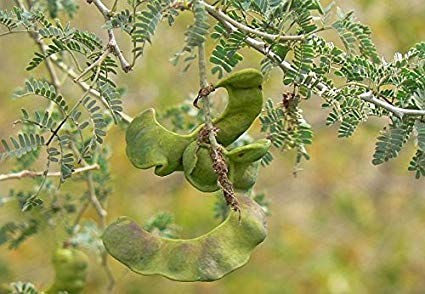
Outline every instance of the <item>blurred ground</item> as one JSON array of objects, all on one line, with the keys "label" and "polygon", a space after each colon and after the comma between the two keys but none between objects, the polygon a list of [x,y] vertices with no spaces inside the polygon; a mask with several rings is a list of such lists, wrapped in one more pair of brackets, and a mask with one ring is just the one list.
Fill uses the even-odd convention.
[{"label": "blurred ground", "polygon": [[[295,179],[292,175],[293,154],[281,156],[262,172],[255,191],[265,192],[272,202],[268,238],[254,253],[248,265],[219,281],[210,283],[177,283],[158,277],[147,277],[135,275],[116,262],[111,262],[118,283],[116,293],[419,293],[425,292],[425,191],[425,182],[416,180],[406,169],[413,149],[407,147],[397,160],[376,168],[370,163],[376,137],[384,121],[372,121],[361,127],[353,137],[347,140],[338,139],[336,129],[324,127],[325,113],[319,108],[320,100],[314,98],[305,113],[315,130],[315,143],[310,149],[313,159],[303,164],[304,169]],[[109,221],[123,214],[131,216],[141,223],[161,209],[175,214],[176,222],[184,229],[183,236],[195,236],[207,231],[216,223],[211,210],[215,199],[207,194],[201,196],[178,175],[162,178],[153,176],[151,171],[135,170],[125,157],[124,131],[116,126],[106,139],[113,151],[111,162],[114,192],[109,204]],[[125,103],[127,112],[133,115],[150,106],[165,107],[182,101],[197,89],[197,75],[195,69],[185,74],[167,62],[171,54],[181,48],[185,19],[178,22],[181,31],[170,31],[163,25],[140,66],[131,73],[120,77],[121,83],[129,85]],[[425,4],[422,0],[386,1],[338,1],[346,10],[354,9],[359,19],[371,26],[379,51],[389,59],[395,51],[404,51],[416,42],[425,40]],[[18,116],[19,109],[32,103],[31,98],[10,100],[11,94],[28,75],[24,68],[33,52],[27,48],[34,46],[26,36],[18,36],[0,38],[0,138],[14,132],[10,125]],[[48,284],[52,277],[52,270],[47,263],[56,240],[53,231],[44,231],[14,252],[0,246],[0,282],[18,280],[31,281],[40,286]],[[81,1],[81,13],[73,23],[81,28],[99,29],[101,18],[94,19],[92,15],[96,12]],[[105,276],[93,259],[87,293],[102,293],[105,286]],[[266,97],[276,97],[280,91],[280,76],[276,76],[264,86]],[[19,219],[20,213],[8,206],[0,207],[0,224],[12,217]],[[6,193],[9,188],[24,186],[23,182],[1,182],[0,193]],[[241,67],[256,66],[254,55],[251,60],[245,60]],[[8,172],[9,163],[0,163],[0,173]],[[63,190],[72,187],[71,183],[63,185]],[[74,95],[73,90],[68,89],[70,95]]]}]

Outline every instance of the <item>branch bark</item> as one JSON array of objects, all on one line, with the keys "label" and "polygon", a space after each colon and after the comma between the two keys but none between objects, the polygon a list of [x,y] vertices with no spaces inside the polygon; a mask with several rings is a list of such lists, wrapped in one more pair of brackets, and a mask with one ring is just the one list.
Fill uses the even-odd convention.
[{"label": "branch bark", "polygon": [[249,34],[253,34],[259,37],[264,38],[271,41],[281,41],[285,42],[290,41],[300,41],[305,39],[306,35],[288,35],[272,34],[265,32],[259,31],[244,24],[238,22],[220,10],[217,9],[213,6],[202,1],[207,11],[214,14],[221,19],[222,19],[229,23],[241,31]]},{"label": "branch bark", "polygon": [[94,62],[84,69],[84,71],[77,76],[74,80],[74,82],[78,82],[81,78],[97,66],[101,66],[103,61],[105,60],[111,51],[111,47],[107,47],[105,51],[104,51],[102,55],[100,55],[98,59],[94,61]]},{"label": "branch bark", "polygon": [[[372,91],[368,91],[358,96],[362,100],[363,100],[385,109],[401,119],[404,115],[413,116],[425,116],[425,110],[410,109],[400,108],[379,99],[374,96]],[[267,44],[251,37],[246,37],[245,43],[278,64],[281,69],[285,72],[296,72],[296,69],[287,61],[283,60],[273,52],[269,50]],[[208,13],[219,22],[230,32],[236,32],[239,28],[233,24],[236,20],[228,21],[230,17],[219,11],[215,7],[203,2]],[[320,96],[327,92],[334,92],[327,85],[319,81],[315,86]],[[303,79],[309,78],[313,85],[313,81],[317,79],[314,74],[310,76],[306,74],[302,74]]]},{"label": "branch bark", "polygon": [[[241,217],[239,203],[235,195],[235,194],[232,182],[228,179],[228,169],[221,147],[216,138],[216,133],[218,130],[214,127],[211,115],[210,103],[208,95],[210,91],[208,90],[202,96],[203,106],[205,121],[205,130],[208,135],[208,139],[210,147],[210,156],[213,163],[213,168],[218,178],[218,183],[222,191],[227,204],[235,211],[239,213],[239,219]],[[203,90],[211,88],[210,87],[207,80],[204,42],[198,48],[199,73],[201,90],[200,93],[204,92]]]},{"label": "branch bark", "polygon": [[[22,171],[14,173],[5,174],[1,174],[0,177],[0,181],[3,181],[17,179],[19,180],[25,178],[32,178],[44,176],[44,172],[42,171],[41,171],[22,170]],[[92,165],[88,165],[80,168],[74,169],[76,170],[72,173],[75,174],[86,172],[93,170],[96,170],[100,168],[98,164],[94,164]],[[58,172],[51,172],[46,174],[47,177],[60,177],[62,173]]]},{"label": "branch bark", "polygon": [[[108,46],[109,46],[113,49],[113,53],[116,55],[120,62],[122,70],[126,73],[130,71],[132,67],[131,66],[126,59],[123,54],[116,40],[114,33],[112,29],[107,29],[109,40]],[[86,0],[89,4],[93,3],[101,13],[106,21],[108,21],[109,20],[111,16],[111,12],[105,5],[101,0]]]},{"label": "branch bark", "polygon": [[[96,90],[90,87],[90,85],[77,79],[79,75],[74,70],[64,63],[60,61],[59,60],[56,56],[52,56],[51,58],[56,66],[74,80],[74,81],[78,86],[92,95],[100,99],[103,105],[108,106],[108,104],[105,98]],[[119,116],[127,123],[130,123],[133,119],[132,117],[124,112],[118,112]]]}]

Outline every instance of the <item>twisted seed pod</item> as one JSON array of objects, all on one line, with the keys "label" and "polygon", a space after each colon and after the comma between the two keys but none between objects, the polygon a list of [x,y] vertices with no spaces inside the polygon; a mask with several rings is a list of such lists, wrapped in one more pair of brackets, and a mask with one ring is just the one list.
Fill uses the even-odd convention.
[{"label": "twisted seed pod", "polygon": [[266,221],[264,213],[259,205],[252,199],[244,196],[239,199],[241,211],[241,220],[239,221],[238,214],[231,210],[225,221],[208,233],[197,238],[191,239],[169,239],[156,236],[142,229],[133,221],[126,217],[122,217],[108,227],[103,234],[102,239],[106,249],[112,256],[135,272],[144,275],[161,275],[173,280],[184,281],[213,281],[218,279],[238,268],[246,264],[254,248],[266,238]]},{"label": "twisted seed pod", "polygon": [[55,251],[52,261],[55,269],[55,279],[53,285],[45,293],[52,294],[63,293],[65,292],[71,294],[77,294],[82,292],[86,284],[86,278],[88,263],[88,257],[80,250],[72,248],[60,248]]},{"label": "twisted seed pod", "polygon": [[[179,171],[183,170],[182,162],[183,152],[191,142],[195,141],[203,125],[200,126],[190,134],[185,135],[181,135],[171,131],[162,126],[157,120],[153,109],[147,109],[136,117],[131,123],[126,131],[127,155],[130,160],[135,167],[143,169],[155,167],[155,174],[162,176],[167,175],[175,171]],[[217,83],[216,88],[223,87],[228,91],[228,102],[224,111],[219,117],[214,120],[214,126],[220,130],[217,136],[217,141],[222,145],[227,146],[233,142],[249,128],[261,111],[263,99],[261,87],[262,81],[262,76],[260,72],[254,69],[246,69],[234,73],[226,78]]]},{"label": "twisted seed pod", "polygon": [[[137,273],[148,275],[158,274],[174,280],[185,281],[209,281],[216,280],[245,264],[254,248],[265,239],[266,233],[265,217],[261,208],[250,198],[244,197],[240,199],[241,222],[233,210],[224,222],[208,233],[195,239],[181,239],[177,240],[158,237],[142,229],[133,221],[126,217],[119,218],[116,222],[107,227],[102,237],[106,250],[115,258]],[[132,122],[126,132],[127,156],[136,167],[144,169],[154,167],[157,175],[164,176],[176,171],[184,170],[187,179],[201,191],[214,191],[218,189],[216,175],[213,169],[208,150],[198,145],[197,138],[203,124],[190,134],[182,135],[170,131],[157,122],[154,109],[148,109],[137,116]],[[263,99],[261,87],[262,79],[261,73],[254,69],[247,69],[232,74],[218,83],[215,87],[223,87],[227,90],[229,97],[225,111],[212,123],[219,129],[217,140],[221,145],[226,146],[232,143],[249,128],[261,111]],[[225,158],[228,162],[229,174],[237,189],[248,190],[254,185],[257,176],[259,161],[271,145],[268,140],[261,140],[252,144],[237,148],[230,151],[224,150]]]},{"label": "twisted seed pod", "polygon": [[[271,144],[270,140],[262,139],[250,144],[235,148],[229,151],[224,149],[223,151],[229,171],[229,178],[236,190],[247,191],[255,184],[261,159],[267,152]],[[219,190],[220,188],[217,182],[217,175],[213,168],[213,164],[209,152],[208,148],[199,146],[196,141],[190,144],[185,150],[183,157],[183,164],[185,177],[194,187],[203,192],[213,192]]]}]

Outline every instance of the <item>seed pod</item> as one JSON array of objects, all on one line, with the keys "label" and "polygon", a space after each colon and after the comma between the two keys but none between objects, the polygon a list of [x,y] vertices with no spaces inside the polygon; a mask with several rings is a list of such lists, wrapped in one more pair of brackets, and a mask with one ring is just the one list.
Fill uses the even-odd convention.
[{"label": "seed pod", "polygon": [[[136,117],[131,123],[126,131],[127,155],[130,160],[135,167],[143,169],[155,167],[155,174],[162,176],[167,175],[175,171],[179,171],[183,170],[182,161],[183,152],[190,143],[196,140],[197,136],[203,125],[199,126],[196,130],[184,136],[168,130],[159,123],[156,118],[154,109],[147,109]],[[224,87],[228,93],[228,102],[224,111],[219,117],[214,120],[214,126],[218,128],[217,141],[224,146],[226,146],[232,143],[249,128],[261,111],[263,99],[261,87],[262,81],[262,76],[260,72],[254,69],[246,69],[237,72],[218,82],[215,88]]]},{"label": "seed pod", "polygon": [[[229,178],[235,189],[242,191],[248,191],[255,184],[261,159],[267,152],[270,147],[271,143],[268,139],[262,139],[250,144],[235,148],[229,151],[224,149],[223,151],[229,171]],[[217,175],[213,168],[213,164],[209,152],[208,148],[199,146],[196,141],[190,144],[186,149],[183,156],[183,166],[186,179],[197,189],[204,192],[213,192],[219,190],[220,188],[217,182]]]},{"label": "seed pod", "polygon": [[241,211],[241,220],[236,212],[230,211],[228,216],[224,222],[206,234],[193,239],[169,239],[156,236],[144,230],[128,217],[122,217],[106,228],[102,238],[105,248],[112,256],[135,272],[144,275],[161,275],[173,280],[184,281],[213,281],[219,279],[247,263],[251,253],[266,237],[266,219],[261,207],[251,198],[243,196],[239,199]]},{"label": "seed pod", "polygon": [[72,248],[60,248],[55,251],[52,261],[55,269],[55,279],[53,285],[47,291],[48,294],[56,294],[65,292],[71,294],[77,294],[82,292],[86,284],[86,278],[88,263],[88,257],[80,250]]}]

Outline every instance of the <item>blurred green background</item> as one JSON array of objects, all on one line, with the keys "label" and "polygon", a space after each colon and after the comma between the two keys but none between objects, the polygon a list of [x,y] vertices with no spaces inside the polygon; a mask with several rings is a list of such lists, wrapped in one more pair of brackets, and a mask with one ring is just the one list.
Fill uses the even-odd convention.
[{"label": "blurred green background", "polygon": [[[360,127],[353,137],[347,140],[338,139],[336,129],[325,126],[326,113],[320,109],[320,99],[314,97],[306,106],[305,115],[315,129],[315,139],[310,151],[313,158],[304,164],[297,177],[292,176],[294,156],[290,153],[278,157],[269,168],[263,168],[255,191],[266,193],[272,203],[268,238],[255,252],[247,265],[219,281],[208,283],[178,283],[159,277],[137,276],[112,259],[110,263],[117,281],[114,293],[425,293],[425,185],[423,180],[415,180],[413,175],[407,172],[407,166],[413,150],[409,144],[396,160],[377,168],[370,163],[374,147],[374,140],[385,121],[373,120]],[[207,231],[218,223],[213,216],[214,196],[195,191],[179,173],[163,178],[154,176],[151,170],[143,171],[133,168],[125,156],[124,129],[115,126],[105,140],[112,146],[111,165],[113,193],[109,201],[109,222],[121,215],[128,215],[142,223],[158,211],[169,211],[175,215],[176,223],[183,228],[182,237],[193,237]],[[134,71],[117,79],[128,87],[125,99],[126,111],[133,116],[147,107],[155,106],[159,109],[179,103],[194,94],[199,86],[196,67],[185,73],[170,64],[168,59],[183,45],[183,31],[191,18],[187,16],[179,19],[173,31],[162,25],[141,63]],[[345,1],[337,3],[346,10],[354,9],[359,19],[372,27],[373,37],[381,54],[390,59],[396,50],[403,52],[416,42],[425,40],[425,2],[421,0]],[[43,107],[45,102],[37,98],[11,99],[12,93],[32,73],[25,72],[25,67],[32,55],[34,45],[28,37],[22,34],[0,38],[0,139],[15,133],[12,122],[18,118],[20,107]],[[51,283],[53,271],[49,263],[53,248],[63,235],[59,223],[55,230],[46,229],[26,242],[17,250],[9,251],[6,246],[0,247],[0,283],[20,280],[32,282],[42,288]],[[88,6],[85,1],[80,1],[80,13],[72,22],[74,26],[101,32],[102,19],[94,8]],[[105,293],[106,279],[97,259],[92,256],[87,293]],[[14,204],[0,206],[0,224],[23,217]],[[266,97],[280,97],[280,73],[276,73],[264,86]],[[31,180],[1,182],[0,192],[3,196],[12,188],[25,187]],[[251,54],[239,67],[258,66],[259,55]],[[70,86],[63,91],[70,97],[78,97],[79,92]],[[0,162],[0,173],[7,173],[13,165]],[[63,184],[62,189],[78,189],[73,182]],[[86,217],[96,219],[95,214],[90,210]],[[258,123],[251,132],[258,134]]]}]

